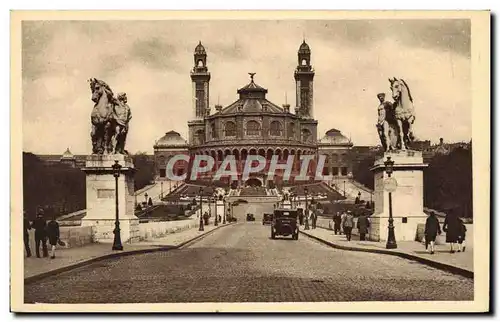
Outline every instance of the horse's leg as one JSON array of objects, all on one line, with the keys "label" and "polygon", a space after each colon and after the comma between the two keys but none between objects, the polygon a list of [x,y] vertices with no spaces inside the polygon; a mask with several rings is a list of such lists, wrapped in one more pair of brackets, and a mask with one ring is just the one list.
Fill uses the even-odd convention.
[{"label": "horse's leg", "polygon": [[398,128],[399,134],[400,149],[404,151],[405,149],[406,151],[406,146],[404,140],[403,123],[401,119],[397,119]]},{"label": "horse's leg", "polygon": [[97,147],[96,130],[96,126],[93,124],[92,123],[91,129],[91,133],[90,133],[92,145],[92,152],[93,154],[97,154],[98,152]]}]

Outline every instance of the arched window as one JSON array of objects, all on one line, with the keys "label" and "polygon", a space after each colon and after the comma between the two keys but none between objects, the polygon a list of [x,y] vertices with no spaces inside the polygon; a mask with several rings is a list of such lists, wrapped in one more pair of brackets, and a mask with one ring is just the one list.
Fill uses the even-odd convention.
[{"label": "arched window", "polygon": [[302,132],[302,141],[305,142],[310,142],[312,138],[311,133],[309,129],[303,129]]},{"label": "arched window", "polygon": [[278,121],[272,121],[270,125],[270,135],[273,136],[281,136],[282,134],[282,126],[280,122]]},{"label": "arched window", "polygon": [[306,59],[302,59],[301,65],[304,66],[308,65],[307,64],[307,60]]},{"label": "arched window", "polygon": [[198,64],[197,62],[198,67],[203,67],[204,63],[203,65],[203,60],[199,59],[201,60],[198,60]]},{"label": "arched window", "polygon": [[164,166],[165,164],[165,156],[161,155],[158,157],[158,163],[160,166]]},{"label": "arched window", "polygon": [[249,135],[255,136],[256,135],[260,135],[261,133],[261,129],[260,124],[256,121],[248,121],[246,124],[246,134]]},{"label": "arched window", "polygon": [[292,122],[288,124],[287,135],[288,133],[288,138],[292,138],[295,137],[295,124]]},{"label": "arched window", "polygon": [[205,142],[205,134],[204,130],[198,130],[195,135],[197,144],[204,144]]},{"label": "arched window", "polygon": [[234,122],[230,121],[229,121],[225,123],[224,131],[226,137],[232,137],[236,136],[236,126]]}]

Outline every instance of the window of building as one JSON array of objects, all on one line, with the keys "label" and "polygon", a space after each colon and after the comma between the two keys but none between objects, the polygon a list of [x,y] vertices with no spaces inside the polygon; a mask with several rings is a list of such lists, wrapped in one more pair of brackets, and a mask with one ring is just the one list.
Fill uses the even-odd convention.
[{"label": "window of building", "polygon": [[165,178],[166,176],[166,169],[160,169],[159,172],[161,178]]},{"label": "window of building", "polygon": [[332,154],[331,158],[332,162],[333,163],[337,163],[338,161],[338,155],[336,154]]},{"label": "window of building", "polygon": [[282,134],[282,126],[280,122],[278,121],[272,121],[270,125],[270,135],[273,136],[281,136]]},{"label": "window of building", "polygon": [[342,176],[347,176],[348,171],[347,173],[347,167],[343,167],[342,166],[341,171]]},{"label": "window of building", "polygon": [[215,123],[216,122],[212,122],[211,125],[211,134],[213,139],[218,139],[218,135]]},{"label": "window of building", "polygon": [[310,142],[311,140],[311,134],[310,130],[306,129],[303,129],[302,132],[302,141],[305,142]]},{"label": "window of building", "polygon": [[161,155],[158,157],[158,164],[160,165],[164,165],[165,163],[165,156]]},{"label": "window of building", "polygon": [[288,131],[287,129],[288,138],[292,138],[295,137],[295,124],[293,122],[288,124]]},{"label": "window of building", "polygon": [[339,175],[339,168],[337,167],[333,167],[332,170],[332,175],[337,176]]},{"label": "window of building", "polygon": [[198,130],[196,133],[196,139],[198,144],[204,144],[205,140],[205,132],[202,130]]},{"label": "window of building", "polygon": [[228,121],[230,122],[226,122],[225,125],[224,130],[226,138],[227,137],[232,137],[236,136],[236,126],[234,122]]},{"label": "window of building", "polygon": [[255,136],[256,135],[260,135],[261,133],[261,129],[260,124],[256,121],[248,121],[246,125],[246,134]]},{"label": "window of building", "polygon": [[329,175],[329,169],[326,165],[323,169],[323,175]]}]

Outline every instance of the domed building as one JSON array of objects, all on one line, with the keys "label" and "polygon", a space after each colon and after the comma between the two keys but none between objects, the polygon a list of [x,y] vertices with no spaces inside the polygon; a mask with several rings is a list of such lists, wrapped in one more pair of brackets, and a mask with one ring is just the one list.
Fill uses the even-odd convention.
[{"label": "domed building", "polygon": [[319,154],[322,154],[326,156],[323,172],[324,175],[331,175],[338,178],[352,177],[352,160],[350,151],[353,146],[351,140],[343,135],[340,130],[334,128],[327,131],[323,137],[318,142],[318,148]]},{"label": "domed building", "polygon": [[71,152],[68,147],[66,151],[63,154],[60,159],[60,163],[68,165],[72,167],[76,167],[76,158]]},{"label": "domed building", "polygon": [[[167,174],[167,164],[171,157],[175,155],[182,154],[188,155],[188,143],[178,132],[174,131],[169,131],[162,137],[155,142],[154,147],[155,168],[156,168],[157,177],[162,178],[166,178]],[[184,174],[187,170],[187,166],[188,166],[186,162],[176,162],[173,169],[173,174],[180,176]]]},{"label": "domed building", "polygon": [[[278,155],[279,160],[285,162],[290,155],[295,159],[292,174],[300,171],[299,159],[301,155],[318,155],[318,148],[332,156],[337,154],[341,155],[353,145],[339,132],[328,131],[324,139],[317,141],[317,130],[318,122],[313,118],[314,98],[313,83],[315,72],[311,64],[311,49],[305,41],[300,45],[297,55],[298,63],[293,75],[296,85],[296,98],[295,107],[292,113],[289,104],[277,104],[267,100],[268,89],[256,83],[256,73],[249,73],[250,77],[249,83],[239,87],[235,101],[227,106],[215,105],[212,112],[209,101],[209,87],[211,76],[207,66],[207,53],[201,42],[196,47],[194,53],[194,66],[190,74],[193,90],[192,117],[188,122],[189,136],[187,142],[176,132],[171,131],[157,141],[154,147],[159,179],[164,178],[166,165],[169,159],[176,153],[186,153],[190,155],[210,155],[216,160],[213,172],[218,169],[227,154],[235,157],[239,173],[241,173],[248,155],[259,155],[265,157],[269,165],[272,155]],[[276,183],[281,182],[281,177],[267,178],[267,166],[264,171],[254,175],[245,182],[238,178],[237,185],[258,185],[267,186],[272,182]],[[347,172],[342,170],[341,163],[335,163],[329,159],[325,166],[331,174],[334,168],[339,168],[338,175]]]}]

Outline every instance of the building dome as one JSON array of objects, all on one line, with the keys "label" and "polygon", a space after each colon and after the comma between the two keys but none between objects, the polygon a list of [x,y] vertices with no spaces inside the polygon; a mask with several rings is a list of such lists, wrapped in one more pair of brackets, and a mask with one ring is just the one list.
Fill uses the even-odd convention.
[{"label": "building dome", "polygon": [[345,144],[349,144],[348,145],[352,144],[350,140],[342,134],[340,130],[333,128],[326,132],[324,137],[320,139],[319,143],[322,144],[347,145]]},{"label": "building dome", "polygon": [[187,141],[177,132],[173,131],[169,131],[162,137],[157,141],[156,142],[155,147],[178,147],[185,146],[187,145]]},{"label": "building dome", "polygon": [[61,160],[74,160],[75,158],[74,156],[69,149],[68,147],[67,149],[63,154],[61,158]]},{"label": "building dome", "polygon": [[300,46],[298,52],[301,53],[309,53],[311,52],[310,49],[309,45],[305,42],[305,39],[302,44]]},{"label": "building dome", "polygon": [[204,46],[201,44],[201,40],[197,46],[196,46],[195,50],[195,54],[198,54],[205,55],[206,53]]}]

